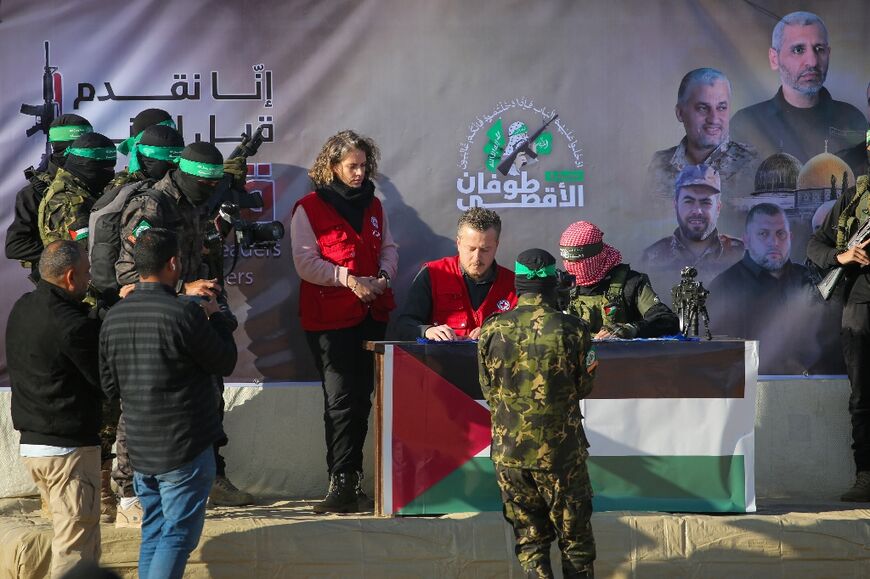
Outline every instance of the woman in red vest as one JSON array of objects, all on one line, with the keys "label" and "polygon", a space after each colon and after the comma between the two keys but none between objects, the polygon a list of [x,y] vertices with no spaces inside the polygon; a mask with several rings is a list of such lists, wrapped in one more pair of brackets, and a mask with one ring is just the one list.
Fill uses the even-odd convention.
[{"label": "woman in red vest", "polygon": [[314,189],[294,205],[291,223],[291,237],[293,260],[301,282],[299,309],[302,326],[322,380],[325,403],[324,419],[330,484],[326,498],[314,508],[315,512],[355,512],[370,508],[371,502],[361,489],[362,471],[362,452],[374,383],[373,356],[362,348],[364,340],[383,340],[390,311],[395,307],[390,281],[396,274],[398,258],[397,247],[391,236],[381,202],[375,196],[372,178],[376,176],[379,150],[372,140],[347,129],[328,139],[309,172]]}]

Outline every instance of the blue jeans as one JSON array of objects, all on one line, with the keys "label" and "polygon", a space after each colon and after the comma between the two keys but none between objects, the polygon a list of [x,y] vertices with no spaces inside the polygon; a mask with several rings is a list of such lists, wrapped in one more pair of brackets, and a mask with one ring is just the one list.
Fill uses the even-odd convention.
[{"label": "blue jeans", "polygon": [[139,561],[139,579],[165,579],[182,577],[190,552],[197,546],[203,528],[207,501],[215,476],[214,449],[210,446],[190,462],[174,470],[158,475],[150,475],[134,472],[133,482],[135,492],[143,507],[143,515]]}]

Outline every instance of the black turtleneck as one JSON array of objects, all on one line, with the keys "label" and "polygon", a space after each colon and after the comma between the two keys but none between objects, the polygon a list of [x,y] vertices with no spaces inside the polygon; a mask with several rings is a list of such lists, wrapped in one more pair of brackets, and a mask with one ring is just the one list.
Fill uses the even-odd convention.
[{"label": "black turtleneck", "polygon": [[374,197],[374,185],[371,180],[365,179],[360,187],[356,188],[350,187],[337,178],[334,178],[331,184],[317,188],[316,192],[319,197],[334,207],[338,212],[353,228],[357,233],[361,233],[363,222],[363,213]]}]

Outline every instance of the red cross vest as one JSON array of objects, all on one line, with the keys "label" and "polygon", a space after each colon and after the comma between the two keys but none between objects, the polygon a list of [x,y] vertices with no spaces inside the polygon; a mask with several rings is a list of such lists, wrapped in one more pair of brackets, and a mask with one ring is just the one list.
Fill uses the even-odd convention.
[{"label": "red cross vest", "polygon": [[475,311],[472,307],[465,280],[459,264],[459,256],[452,256],[426,263],[429,272],[432,295],[432,316],[429,322],[436,325],[447,324],[460,336],[466,335],[475,328],[480,327],[486,317],[493,313],[508,311],[516,305],[517,298],[514,285],[514,273],[503,267],[497,266],[496,277],[485,299]]},{"label": "red cross vest", "polygon": [[[301,205],[304,209],[316,237],[322,259],[347,268],[350,274],[357,276],[377,276],[379,269],[379,259],[382,242],[383,210],[379,199],[374,198],[364,212],[362,232],[358,233],[331,205],[312,192],[301,199],[294,205],[293,212]],[[386,322],[389,318],[389,312],[396,307],[392,291],[388,289],[370,304],[363,303],[349,288],[342,286],[322,286],[301,279],[299,305],[299,313],[303,329],[309,331],[319,331],[352,327],[362,322],[370,311],[374,320]]]}]

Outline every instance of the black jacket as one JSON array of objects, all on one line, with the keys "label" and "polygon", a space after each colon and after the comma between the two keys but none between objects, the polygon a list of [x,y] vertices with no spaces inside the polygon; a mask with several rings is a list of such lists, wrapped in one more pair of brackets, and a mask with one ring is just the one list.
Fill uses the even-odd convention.
[{"label": "black jacket", "polygon": [[[801,163],[805,163],[812,157],[825,151],[825,142],[831,152],[850,147],[864,140],[864,133],[867,128],[867,120],[861,112],[849,103],[834,100],[826,88],[822,88],[819,93],[819,101],[814,107],[803,109],[794,107],[787,102],[780,87],[775,96],[769,100],[747,107],[737,112],[730,121],[730,133],[732,139],[755,146],[762,159],[781,151],[795,156]],[[841,131],[833,135],[829,130],[833,127]]]},{"label": "black jacket", "polygon": [[87,315],[89,308],[60,288],[42,280],[34,291],[24,295],[13,306],[6,327],[6,350],[8,370],[12,387],[12,411],[13,425],[21,434],[21,443],[76,447],[98,445],[103,395],[99,387],[98,348],[99,324]]},{"label": "black jacket", "polygon": [[178,297],[172,289],[157,283],[138,283],[132,293],[115,305],[106,316],[100,335],[100,370],[103,389],[110,398],[122,398],[129,453],[134,470],[149,475],[165,473],[189,462],[224,435],[219,412],[219,392],[212,375],[230,375],[236,363],[237,351],[227,317],[218,312],[207,319],[200,305]]},{"label": "black jacket", "polygon": [[44,248],[38,227],[38,211],[39,205],[51,180],[57,172],[57,166],[49,162],[47,179],[41,179],[37,176],[31,177],[27,184],[16,194],[15,210],[13,220],[7,231],[5,246],[6,258],[37,264]]},{"label": "black jacket", "polygon": [[[806,252],[809,259],[822,269],[828,269],[840,265],[836,258],[839,252],[836,247],[838,221],[845,207],[856,193],[856,188],[850,188],[838,198],[821,226],[809,239]],[[845,292],[847,301],[854,303],[870,303],[870,267],[861,267],[855,264],[845,265],[845,275],[839,285]]]}]

